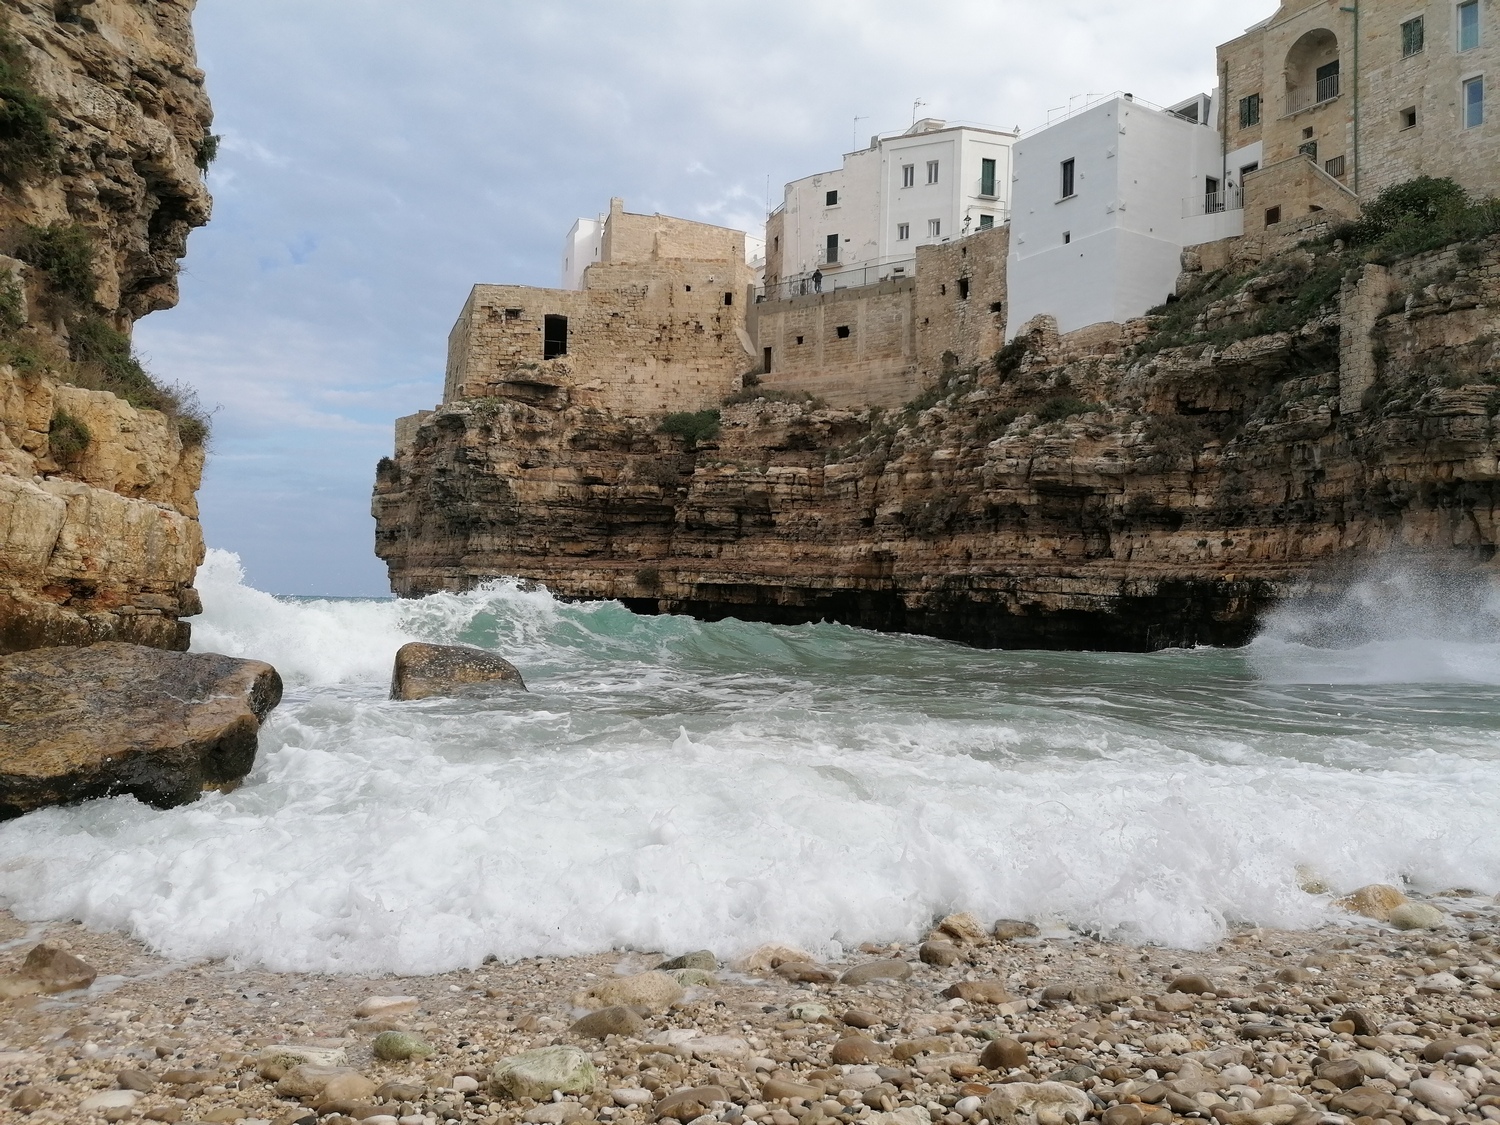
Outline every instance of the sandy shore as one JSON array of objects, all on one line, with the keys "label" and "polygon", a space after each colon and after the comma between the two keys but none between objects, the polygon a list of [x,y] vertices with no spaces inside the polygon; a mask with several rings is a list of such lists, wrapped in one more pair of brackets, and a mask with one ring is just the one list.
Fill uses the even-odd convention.
[{"label": "sandy shore", "polygon": [[[1232,1125],[1312,1125],[1320,1121],[1500,1121],[1500,1059],[1490,1053],[1500,1029],[1500,912],[1490,898],[1456,893],[1428,901],[1445,912],[1436,929],[1403,931],[1362,917],[1312,933],[1237,928],[1214,950],[1189,952],[1105,943],[1066,929],[1033,934],[961,916],[922,944],[866,945],[832,966],[769,949],[735,967],[652,972],[683,950],[533,960],[421,978],[317,976],[165,962],[129,939],[68,924],[28,925],[0,913],[0,972],[15,972],[38,943],[65,949],[100,972],[89,990],[0,1001],[0,1120],[79,1123],[146,1119],[171,1122],[405,1122],[647,1123],[659,1119],[813,1125],[833,1119],[883,1125],[1067,1125],[1093,1117],[1108,1125],[1161,1125],[1192,1118]],[[497,1063],[528,1051],[561,1045],[563,1063],[596,1070],[592,1091],[532,1100],[491,1082]],[[375,1038],[388,1031],[385,1053],[421,1052],[401,1062],[374,1058]]]}]

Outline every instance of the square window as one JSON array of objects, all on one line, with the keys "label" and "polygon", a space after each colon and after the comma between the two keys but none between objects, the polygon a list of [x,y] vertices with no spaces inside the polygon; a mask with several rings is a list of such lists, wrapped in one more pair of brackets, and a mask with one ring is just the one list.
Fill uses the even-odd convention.
[{"label": "square window", "polygon": [[1484,79],[1480,77],[1466,81],[1463,86],[1464,94],[1464,124],[1466,128],[1474,128],[1484,124]]},{"label": "square window", "polygon": [[970,291],[970,280],[966,278],[962,278],[957,281],[959,299],[965,301],[969,299]]},{"label": "square window", "polygon": [[1278,205],[1277,207],[1268,208],[1265,213],[1265,222],[1267,226],[1271,226],[1279,224],[1281,220],[1281,209]]},{"label": "square window", "polygon": [[982,231],[994,228],[994,215],[981,215],[979,218],[978,228]]},{"label": "square window", "polygon": [[1420,16],[1401,24],[1403,57],[1410,57],[1423,51],[1425,44],[1425,18]]},{"label": "square window", "polygon": [[1076,180],[1076,160],[1071,158],[1062,162],[1061,167],[1061,198],[1066,199],[1071,197],[1075,194]]},{"label": "square window", "polygon": [[1318,141],[1305,141],[1298,149],[1299,154],[1307,156],[1313,161],[1317,161],[1318,157]]},{"label": "square window", "polygon": [[848,326],[838,326],[836,329],[836,334],[839,339],[846,339],[850,337],[851,333],[851,328]]},{"label": "square window", "polygon": [[1480,13],[1478,0],[1469,0],[1458,5],[1459,29],[1459,51],[1467,51],[1480,47]]},{"label": "square window", "polygon": [[927,161],[927,183],[930,185],[939,183],[939,161]]},{"label": "square window", "polygon": [[941,219],[931,219],[928,224],[929,228],[929,237],[933,238],[937,238],[941,236]]},{"label": "square window", "polygon": [[903,176],[903,187],[909,188],[915,185],[915,164],[909,164],[903,166],[902,172]]},{"label": "square window", "polygon": [[523,310],[519,308],[507,308],[504,313],[506,320],[517,320],[521,318]]},{"label": "square window", "polygon": [[1240,129],[1248,128],[1258,125],[1261,120],[1261,96],[1257,93],[1241,99],[1240,104]]},{"label": "square window", "polygon": [[1418,122],[1418,109],[1414,106],[1405,109],[1401,111],[1400,115],[1401,129],[1407,129],[1414,128]]},{"label": "square window", "polygon": [[1259,170],[1259,163],[1252,163],[1241,166],[1240,173],[1242,184],[1245,177]]},{"label": "square window", "polygon": [[897,237],[898,241],[905,241],[910,239],[910,223],[902,223],[897,225]]},{"label": "square window", "polygon": [[804,342],[804,336],[796,336],[796,343],[801,346]]},{"label": "square window", "polygon": [[1339,178],[1345,176],[1346,162],[1344,155],[1327,160],[1325,163],[1325,170],[1330,177]]},{"label": "square window", "polygon": [[839,201],[839,192],[835,190],[826,192],[825,202],[825,206],[830,207],[838,205]]}]

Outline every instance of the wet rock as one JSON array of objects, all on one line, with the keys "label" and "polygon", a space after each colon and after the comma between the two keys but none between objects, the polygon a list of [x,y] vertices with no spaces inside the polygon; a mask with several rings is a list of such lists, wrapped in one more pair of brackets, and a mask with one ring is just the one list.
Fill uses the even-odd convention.
[{"label": "wet rock", "polygon": [[653,971],[604,981],[589,990],[587,997],[600,1006],[607,1007],[620,1006],[639,1007],[656,1012],[664,1011],[682,999],[685,994],[683,986],[667,972]]},{"label": "wet rock", "polygon": [[19,972],[0,977],[0,998],[15,998],[28,995],[64,993],[89,988],[97,978],[97,970],[65,950],[44,943],[36,946],[29,952]]},{"label": "wet rock", "polygon": [[1409,901],[1405,895],[1395,887],[1382,884],[1373,884],[1361,888],[1347,896],[1336,901],[1335,905],[1347,911],[1380,921],[1388,920],[1393,910]]},{"label": "wet rock", "polygon": [[1028,1065],[1030,1058],[1027,1048],[1015,1039],[1007,1037],[1002,1037],[989,1043],[979,1057],[980,1065],[990,1070],[1003,1071],[1023,1069]]},{"label": "wet rock", "polygon": [[658,1119],[673,1118],[683,1122],[691,1121],[708,1112],[711,1105],[716,1102],[724,1103],[730,1100],[729,1095],[723,1087],[716,1085],[708,1085],[675,1091],[656,1104],[656,1115]]},{"label": "wet rock", "polygon": [[842,1016],[842,1022],[848,1026],[863,1030],[876,1026],[880,1021],[878,1017],[872,1013],[861,1009],[851,1009]]},{"label": "wet rock", "polygon": [[644,1022],[631,1007],[616,1005],[596,1011],[576,1021],[570,1029],[572,1033],[581,1037],[603,1039],[610,1035],[637,1036],[644,1027]]},{"label": "wet rock", "polygon": [[767,1100],[790,1099],[801,1099],[809,1101],[822,1098],[824,1090],[820,1087],[801,1083],[785,1078],[774,1077],[766,1081],[762,1088],[762,1096]]},{"label": "wet rock", "polygon": [[996,922],[993,928],[992,933],[995,940],[1002,942],[1014,941],[1019,939],[1036,937],[1040,933],[1039,929],[1035,924],[1024,921],[1009,919],[1001,919]]},{"label": "wet rock", "polygon": [[810,962],[786,962],[776,967],[775,973],[784,979],[794,983],[832,983],[840,979],[836,972],[824,966]]},{"label": "wet rock", "polygon": [[815,957],[804,951],[783,945],[769,944],[760,947],[739,962],[738,967],[745,972],[768,972],[790,963],[808,964],[815,963]]},{"label": "wet rock", "polygon": [[702,950],[683,955],[663,962],[657,966],[658,971],[669,971],[690,969],[714,973],[719,967],[718,960],[712,952],[707,950]]},{"label": "wet rock", "polygon": [[504,1059],[496,1066],[491,1075],[491,1084],[494,1089],[516,1098],[547,1099],[556,1091],[566,1094],[590,1094],[598,1085],[598,1075],[589,1056],[575,1047],[555,1046],[533,1050]]},{"label": "wet rock", "polygon": [[903,980],[909,977],[912,971],[910,965],[904,961],[887,959],[868,962],[850,968],[839,979],[840,983],[856,986],[882,980]]},{"label": "wet rock", "polygon": [[0,819],[12,818],[38,808],[127,793],[157,808],[171,808],[197,799],[206,789],[234,788],[254,765],[260,723],[281,698],[281,678],[270,665],[209,654],[190,654],[112,642],[81,648],[50,648],[0,657]]},{"label": "wet rock", "polygon": [[414,642],[403,646],[396,655],[391,688],[392,700],[413,701],[432,697],[464,695],[499,688],[527,691],[521,673],[509,662],[492,653],[474,647],[437,645]]},{"label": "wet rock", "polygon": [[148,1093],[156,1086],[156,1080],[149,1074],[139,1070],[120,1071],[116,1076],[117,1085],[122,1089],[128,1090],[138,1093]]},{"label": "wet rock", "polygon": [[945,916],[936,927],[939,932],[948,936],[961,945],[978,946],[986,944],[989,938],[984,927],[972,913],[959,913]]},{"label": "wet rock", "polygon": [[671,970],[669,975],[685,988],[714,988],[719,986],[719,980],[715,975],[705,970],[693,968]]},{"label": "wet rock", "polygon": [[926,941],[919,947],[919,958],[925,964],[941,967],[947,967],[957,963],[961,956],[959,949],[952,942],[942,941]]},{"label": "wet rock", "polygon": [[1437,907],[1425,903],[1407,902],[1396,907],[1390,911],[1388,918],[1390,924],[1399,930],[1434,930],[1443,928],[1449,919],[1446,913]]},{"label": "wet rock", "polygon": [[396,1031],[385,1031],[375,1038],[372,1047],[375,1058],[385,1061],[406,1061],[416,1058],[424,1058],[434,1053],[433,1048],[419,1037],[408,1033]]},{"label": "wet rock", "polygon": [[1002,982],[995,980],[957,982],[943,991],[942,995],[951,999],[961,999],[967,1002],[992,1005],[1009,1003],[1015,999]]},{"label": "wet rock", "polygon": [[421,1003],[417,997],[405,996],[372,996],[363,1001],[355,1010],[355,1016],[364,1019],[388,1019],[415,1011]]}]

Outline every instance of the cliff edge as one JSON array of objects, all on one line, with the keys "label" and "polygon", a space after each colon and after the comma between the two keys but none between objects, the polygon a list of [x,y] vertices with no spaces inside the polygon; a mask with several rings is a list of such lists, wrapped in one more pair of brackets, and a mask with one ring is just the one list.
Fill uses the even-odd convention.
[{"label": "cliff edge", "polygon": [[0,7],[0,330],[0,652],[113,639],[185,650],[190,630],[180,619],[201,611],[192,581],[203,552],[195,495],[203,468],[206,420],[189,393],[159,384],[141,367],[130,345],[135,320],[176,303],[178,268],[191,230],[207,222],[211,206],[203,175],[216,150],[203,74],[196,66],[191,19],[195,0],[9,0]]}]

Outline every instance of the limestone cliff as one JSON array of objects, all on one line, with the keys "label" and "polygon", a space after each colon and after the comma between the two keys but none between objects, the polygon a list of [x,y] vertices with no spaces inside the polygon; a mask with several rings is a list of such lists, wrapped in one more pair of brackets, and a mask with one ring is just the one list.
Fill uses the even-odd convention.
[{"label": "limestone cliff", "polygon": [[195,498],[204,460],[202,420],[177,391],[157,385],[133,357],[128,336],[135,319],[176,303],[178,267],[190,230],[207,222],[211,206],[202,171],[215,150],[203,73],[195,66],[191,0],[4,0],[0,13],[0,253],[0,350],[0,652],[113,638],[185,649],[189,628],[178,619],[200,611],[192,580],[203,551]]},{"label": "limestone cliff", "polygon": [[1274,260],[1185,277],[1182,302],[1142,321],[1058,337],[1043,321],[981,368],[951,371],[937,390],[893,416],[763,400],[726,407],[719,436],[694,448],[659,432],[657,421],[495,399],[455,402],[402,423],[395,457],[380,463],[376,486],[377,548],[400,595],[463,588],[502,574],[539,580],[567,598],[622,598],[637,609],[791,622],[826,618],[866,627],[924,633],[982,645],[1137,649],[1247,640],[1264,605],[1337,566],[1395,547],[1428,548],[1475,567],[1495,556],[1500,488],[1500,241],[1493,237],[1380,265],[1352,257],[1333,240]]}]

